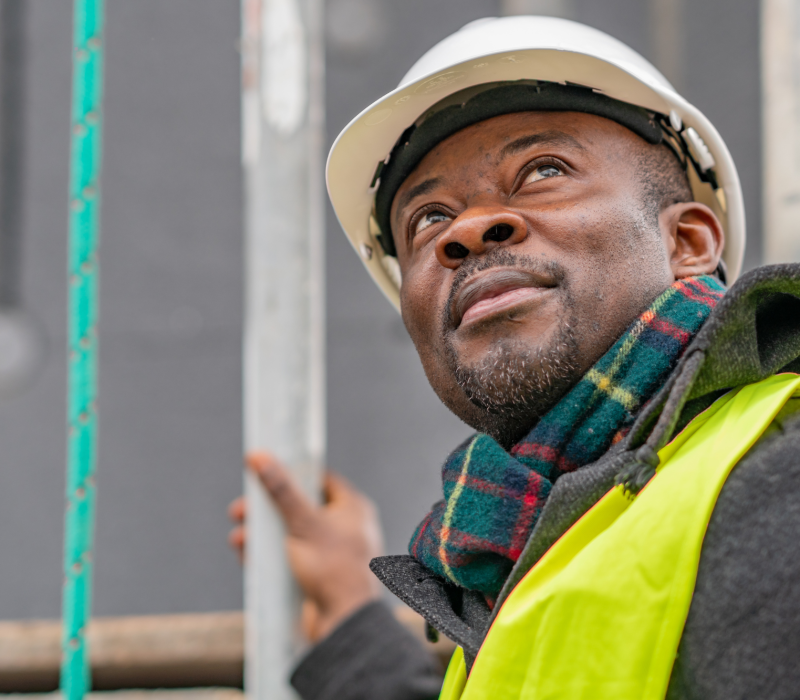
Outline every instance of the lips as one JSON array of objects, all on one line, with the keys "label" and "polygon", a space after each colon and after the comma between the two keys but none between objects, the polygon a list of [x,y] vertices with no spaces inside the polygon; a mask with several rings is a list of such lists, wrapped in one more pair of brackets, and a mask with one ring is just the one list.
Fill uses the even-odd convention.
[{"label": "lips", "polygon": [[452,314],[454,327],[510,309],[520,304],[538,297],[555,285],[553,281],[523,270],[505,268],[494,269],[478,274],[462,286],[453,301]]}]

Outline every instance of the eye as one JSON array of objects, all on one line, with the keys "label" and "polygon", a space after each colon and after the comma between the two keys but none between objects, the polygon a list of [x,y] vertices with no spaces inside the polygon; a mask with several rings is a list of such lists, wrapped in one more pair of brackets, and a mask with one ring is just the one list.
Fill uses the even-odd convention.
[{"label": "eye", "polygon": [[414,236],[419,234],[432,225],[451,220],[450,216],[438,210],[433,210],[424,213],[413,225],[412,231]]},{"label": "eye", "polygon": [[563,173],[562,169],[555,165],[551,164],[544,164],[546,165],[541,165],[528,174],[523,183],[523,185],[533,182],[562,175]]}]

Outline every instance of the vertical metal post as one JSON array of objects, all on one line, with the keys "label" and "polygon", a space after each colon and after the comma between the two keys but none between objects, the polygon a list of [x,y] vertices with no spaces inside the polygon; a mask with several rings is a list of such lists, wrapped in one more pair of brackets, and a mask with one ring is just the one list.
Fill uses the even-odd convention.
[{"label": "vertical metal post", "polygon": [[[318,492],[324,445],[323,188],[323,91],[322,0],[242,0],[242,119],[242,147],[245,187],[245,277],[244,384],[245,450],[268,450],[281,458],[313,498]],[[252,476],[245,476],[245,490],[248,500],[248,534],[245,582],[246,632],[246,689],[249,697],[260,700],[282,700],[294,696],[287,680],[299,648],[299,602],[285,559],[282,525]]]},{"label": "vertical metal post", "polygon": [[685,52],[683,37],[684,13],[684,0],[650,0],[649,7],[650,42],[653,62],[669,81],[680,91],[683,87],[684,77],[684,63],[683,59]]},{"label": "vertical metal post", "polygon": [[0,397],[13,396],[26,387],[41,368],[44,352],[42,329],[22,307],[22,249],[24,221],[26,118],[26,17],[28,0],[0,0]]},{"label": "vertical metal post", "polygon": [[797,223],[800,219],[800,0],[761,0],[761,39],[763,107],[763,143],[764,263],[778,263],[800,261],[800,234]]},{"label": "vertical metal post", "polygon": [[25,128],[24,109],[25,87],[25,20],[26,0],[0,0],[0,307],[9,308],[17,306],[20,300],[20,252],[22,233],[22,211]]},{"label": "vertical metal post", "polygon": [[567,18],[572,18],[574,11],[572,0],[501,0],[501,10],[502,14],[507,16],[514,15],[543,15]]},{"label": "vertical metal post", "polygon": [[90,688],[89,650],[86,630],[91,612],[97,448],[97,333],[100,202],[101,135],[103,79],[103,0],[74,0],[74,26],[69,205],[69,305],[68,338],[69,393],[68,402],[68,456],[66,490],[61,687],[65,700],[80,700]]}]

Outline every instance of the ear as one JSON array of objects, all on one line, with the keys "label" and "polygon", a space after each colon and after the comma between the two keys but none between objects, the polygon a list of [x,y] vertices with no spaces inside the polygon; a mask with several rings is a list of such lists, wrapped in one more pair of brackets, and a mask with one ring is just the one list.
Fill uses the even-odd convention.
[{"label": "ear", "polygon": [[724,245],[724,232],[718,219],[710,208],[699,202],[676,203],[664,209],[659,216],[660,228],[667,252],[670,266],[675,279],[714,273],[719,263]]}]

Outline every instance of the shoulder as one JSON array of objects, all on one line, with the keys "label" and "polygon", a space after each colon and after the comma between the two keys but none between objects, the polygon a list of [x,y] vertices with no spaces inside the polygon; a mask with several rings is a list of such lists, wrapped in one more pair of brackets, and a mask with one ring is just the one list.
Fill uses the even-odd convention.
[{"label": "shoulder", "polygon": [[709,523],[702,550],[697,582],[673,677],[673,685],[680,684],[693,689],[689,696],[708,698],[763,697],[794,698],[800,682],[800,555],[800,401],[795,400],[781,413],[769,433],[753,447],[732,472],[722,490]]}]

